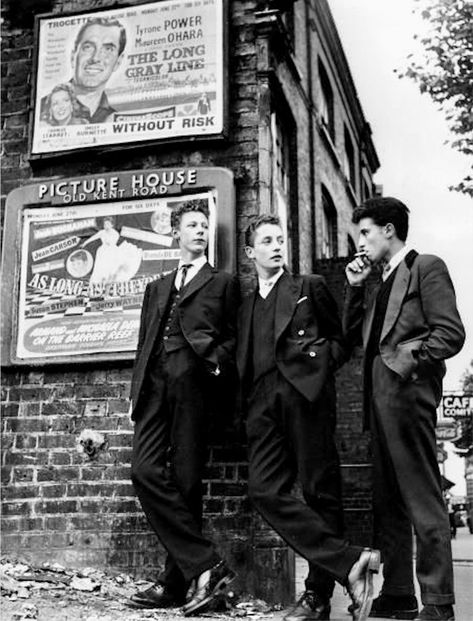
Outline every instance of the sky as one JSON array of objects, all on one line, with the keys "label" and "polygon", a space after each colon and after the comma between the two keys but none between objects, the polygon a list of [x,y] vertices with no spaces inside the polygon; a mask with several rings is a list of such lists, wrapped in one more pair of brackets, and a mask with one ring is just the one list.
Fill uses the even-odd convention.
[{"label": "sky", "polygon": [[[421,95],[415,83],[408,79],[399,79],[394,70],[403,70],[408,64],[407,56],[420,48],[413,36],[422,32],[427,24],[412,9],[420,4],[412,0],[328,0],[351,71],[365,116],[373,131],[373,139],[381,164],[374,181],[383,186],[383,195],[397,197],[407,204],[411,212],[410,229],[408,243],[419,252],[438,255],[446,262],[456,290],[458,307],[466,328],[467,338],[462,351],[447,362],[447,374],[444,381],[444,391],[459,390],[462,375],[473,358],[473,286],[471,274],[473,267],[473,202],[472,197],[449,191],[448,187],[460,181],[471,165],[470,159],[449,147],[444,141],[452,138],[445,116],[427,95]],[[449,451],[449,457],[443,466],[444,474],[458,484],[451,490],[455,494],[465,494],[465,489],[463,460]]]}]

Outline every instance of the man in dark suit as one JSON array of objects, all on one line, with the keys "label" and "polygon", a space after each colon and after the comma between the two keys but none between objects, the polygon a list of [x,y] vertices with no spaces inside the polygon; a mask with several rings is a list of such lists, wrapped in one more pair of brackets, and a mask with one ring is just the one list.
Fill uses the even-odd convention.
[{"label": "man in dark suit", "polygon": [[[353,221],[359,224],[359,253],[346,267],[348,283],[344,315],[344,326],[347,339],[354,345],[361,334],[365,350],[364,369],[365,415],[372,433],[373,453],[373,494],[376,544],[381,548],[384,564],[384,583],[379,597],[374,600],[371,616],[428,621],[452,621],[454,597],[452,561],[448,514],[442,497],[440,475],[437,462],[435,433],[436,409],[440,400],[446,359],[456,354],[464,343],[464,329],[457,310],[454,289],[444,262],[436,256],[422,255],[406,247],[409,209],[396,198],[371,198],[354,211]],[[424,607],[419,615],[414,589],[412,526],[416,535],[416,571]],[[384,266],[382,280],[369,295],[365,295],[365,283],[375,264]]]},{"label": "man in dark suit", "polygon": [[239,294],[238,282],[235,278],[210,266],[205,255],[208,242],[208,209],[199,201],[188,201],[172,213],[172,233],[179,242],[181,257],[178,269],[149,284],[145,290],[137,351],[131,389],[132,417],[135,422],[132,461],[132,479],[138,496],[149,521],[168,553],[165,569],[154,586],[131,597],[130,605],[142,608],[162,608],[184,604],[189,587],[193,585],[183,610],[185,615],[203,613],[235,576],[217,553],[212,543],[202,533],[202,475],[206,457],[206,433],[211,406],[215,405],[215,396],[231,376],[234,363],[236,316]]},{"label": "man in dark suit", "polygon": [[[335,397],[333,372],[343,359],[341,328],[335,303],[321,276],[293,276],[283,269],[284,238],[279,219],[264,214],[255,219],[247,229],[246,254],[254,262],[260,287],[243,302],[238,319],[237,361],[247,413],[247,430],[249,450],[249,495],[259,512],[292,548],[309,561],[310,570],[303,596],[285,617],[286,621],[329,619],[331,598],[335,579],[346,586],[352,598],[354,619],[364,619],[369,612],[372,596],[372,572],[377,570],[380,553],[350,545],[341,537],[342,525],[339,461],[334,441],[335,415]],[[290,493],[298,474],[305,502]]]}]

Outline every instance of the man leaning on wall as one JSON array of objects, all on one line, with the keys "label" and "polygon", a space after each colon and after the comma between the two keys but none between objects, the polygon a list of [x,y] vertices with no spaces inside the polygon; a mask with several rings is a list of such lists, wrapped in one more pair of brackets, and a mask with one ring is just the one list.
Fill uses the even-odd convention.
[{"label": "man leaning on wall", "polygon": [[[136,608],[169,608],[182,605],[184,616],[204,613],[224,590],[234,577],[234,573],[217,552],[214,545],[202,532],[202,475],[206,461],[207,431],[211,414],[217,395],[222,394],[233,373],[239,286],[236,278],[214,268],[208,263],[206,255],[209,234],[207,206],[197,199],[181,204],[172,214],[171,223],[174,237],[178,240],[181,256],[178,268],[148,285],[145,291],[131,393],[133,418],[135,422],[132,459],[132,479],[145,514],[167,552],[165,567],[153,586],[132,596],[128,604]],[[216,403],[225,408],[223,398]]]},{"label": "man leaning on wall", "polygon": [[[284,236],[279,219],[270,215],[261,215],[251,221],[246,233],[246,254],[253,261],[258,277],[258,288],[245,299],[239,312],[237,362],[246,406],[249,455],[249,494],[258,511],[289,545],[309,563],[306,591],[285,617],[285,621],[305,621],[330,618],[330,602],[335,580],[347,587],[353,602],[352,610],[353,620],[362,621],[369,614],[372,598],[372,575],[378,568],[379,552],[353,545],[342,538],[342,512],[339,461],[334,439],[335,417],[335,389],[333,373],[344,359],[342,330],[335,303],[321,275],[293,276],[284,267]],[[290,493],[297,476],[301,483],[304,501]]]}]

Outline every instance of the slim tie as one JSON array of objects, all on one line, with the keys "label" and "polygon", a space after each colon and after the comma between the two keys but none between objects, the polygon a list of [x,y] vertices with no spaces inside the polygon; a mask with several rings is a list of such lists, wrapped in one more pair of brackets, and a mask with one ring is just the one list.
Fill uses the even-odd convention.
[{"label": "slim tie", "polygon": [[188,270],[193,265],[191,264],[185,264],[181,266],[181,276],[179,289],[182,289],[185,284],[186,279]]},{"label": "slim tie", "polygon": [[385,281],[388,277],[391,271],[392,267],[390,263],[388,263],[384,265],[382,275],[382,280]]}]

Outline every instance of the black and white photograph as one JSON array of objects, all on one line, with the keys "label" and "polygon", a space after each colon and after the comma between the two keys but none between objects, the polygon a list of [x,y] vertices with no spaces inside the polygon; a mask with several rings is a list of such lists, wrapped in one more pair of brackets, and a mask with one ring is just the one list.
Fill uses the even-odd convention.
[{"label": "black and white photograph", "polygon": [[8,621],[178,621],[186,619],[281,621],[471,621],[473,604],[473,0],[4,0],[2,8],[1,312],[1,421],[0,617]]}]

